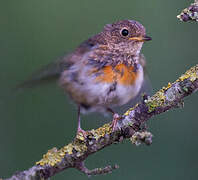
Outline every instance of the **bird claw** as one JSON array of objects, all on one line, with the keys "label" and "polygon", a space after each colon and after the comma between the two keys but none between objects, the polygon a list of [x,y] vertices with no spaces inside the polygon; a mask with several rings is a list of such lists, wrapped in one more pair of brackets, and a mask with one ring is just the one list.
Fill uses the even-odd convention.
[{"label": "bird claw", "polygon": [[119,114],[115,113],[113,116],[112,127],[112,131],[113,133],[116,129],[116,126],[119,119],[120,121],[121,117]]},{"label": "bird claw", "polygon": [[76,135],[76,139],[83,140],[87,137],[88,133],[88,132],[80,128],[78,128]]}]

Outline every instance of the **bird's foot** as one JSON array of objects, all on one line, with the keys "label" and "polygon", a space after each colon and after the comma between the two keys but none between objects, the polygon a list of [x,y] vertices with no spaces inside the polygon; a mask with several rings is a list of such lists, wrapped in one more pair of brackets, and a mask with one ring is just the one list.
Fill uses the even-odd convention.
[{"label": "bird's foot", "polygon": [[83,140],[87,137],[88,133],[88,132],[80,128],[78,128],[76,135],[76,139]]},{"label": "bird's foot", "polygon": [[114,113],[113,117],[112,126],[112,131],[113,133],[116,129],[117,122],[121,119],[121,116],[118,115],[120,114]]}]

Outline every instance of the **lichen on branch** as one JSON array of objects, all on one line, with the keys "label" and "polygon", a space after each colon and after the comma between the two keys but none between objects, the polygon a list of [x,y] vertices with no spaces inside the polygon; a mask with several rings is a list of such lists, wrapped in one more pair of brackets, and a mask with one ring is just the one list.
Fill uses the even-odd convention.
[{"label": "lichen on branch", "polygon": [[168,85],[160,90],[150,97],[144,96],[142,101],[131,108],[123,114],[121,119],[118,122],[116,126],[115,131],[112,131],[112,124],[108,123],[97,129],[88,131],[86,137],[82,136],[79,134],[72,142],[60,149],[54,148],[50,150],[45,154],[41,160],[37,162],[35,166],[34,166],[28,170],[14,174],[12,177],[6,180],[30,180],[28,179],[35,180],[47,179],[50,177],[68,168],[75,168],[88,175],[92,175],[109,173],[113,170],[118,168],[118,165],[112,166],[107,166],[103,168],[98,168],[90,170],[85,167],[84,162],[88,156],[114,143],[118,143],[126,139],[130,139],[133,144],[138,145],[142,143],[149,145],[152,143],[152,134],[147,131],[147,127],[145,124],[151,117],[164,112],[170,109],[180,107],[183,103],[183,99],[187,96],[198,90],[198,64],[190,69],[184,74],[177,79],[174,83],[168,83]]},{"label": "lichen on branch", "polygon": [[198,21],[198,0],[195,0],[195,2],[191,4],[191,5],[183,10],[182,11],[177,17],[178,19],[185,22],[190,21]]}]

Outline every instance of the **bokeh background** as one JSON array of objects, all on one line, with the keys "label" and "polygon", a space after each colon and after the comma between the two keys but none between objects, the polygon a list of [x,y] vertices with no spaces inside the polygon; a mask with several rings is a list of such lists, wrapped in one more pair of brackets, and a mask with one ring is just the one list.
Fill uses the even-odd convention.
[{"label": "bokeh background", "polygon": [[[178,21],[176,16],[181,10],[189,5],[190,1],[184,0],[165,1],[161,0],[126,0],[122,1],[88,0],[79,1],[75,0],[34,0],[30,1],[24,0],[13,1],[8,0],[0,2],[0,102],[0,177],[9,177],[16,171],[27,169],[40,159],[45,152],[55,146],[61,147],[71,141],[76,131],[76,108],[55,83],[38,88],[14,94],[10,91],[14,86],[27,78],[31,73],[65,53],[70,51],[90,36],[102,30],[104,25],[122,19],[134,19],[139,21],[146,27],[148,35],[152,36],[153,40],[145,44],[142,51],[147,59],[147,69],[154,91],[174,80],[187,69],[197,63],[198,52],[197,47],[198,38],[197,34],[198,28],[198,23],[183,23]],[[110,179],[157,180],[173,180],[177,179],[184,180],[193,180],[198,179],[198,143],[197,139],[198,135],[197,107],[198,93],[186,98],[184,109],[173,110],[152,118],[148,123],[150,130],[154,135],[153,144],[148,147],[144,145],[136,147],[127,141],[121,144],[110,146],[88,158],[86,164],[90,169],[116,163],[120,165],[119,169],[108,175],[92,177],[92,179]],[[83,119],[83,128],[87,129],[96,128],[109,120],[101,116],[85,115]],[[89,179],[76,169],[69,169],[51,178],[52,180],[73,179]]]}]

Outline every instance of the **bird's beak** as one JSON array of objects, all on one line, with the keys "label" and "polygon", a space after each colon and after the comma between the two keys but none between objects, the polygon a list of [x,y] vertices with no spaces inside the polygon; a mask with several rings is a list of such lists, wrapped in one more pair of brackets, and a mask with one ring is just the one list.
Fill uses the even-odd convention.
[{"label": "bird's beak", "polygon": [[142,36],[138,37],[132,37],[128,39],[133,40],[135,40],[141,42],[149,41],[153,39],[152,38],[148,36]]}]

